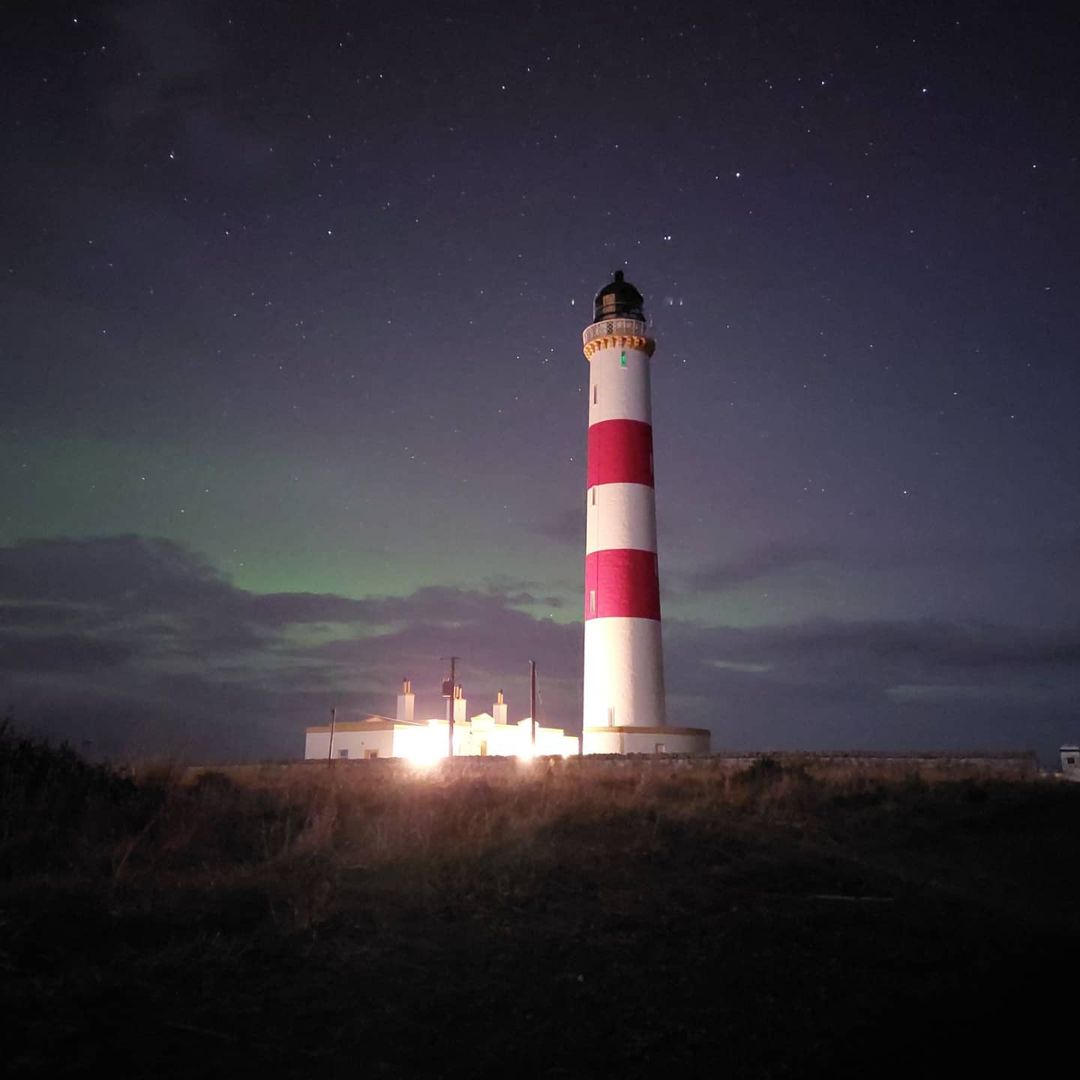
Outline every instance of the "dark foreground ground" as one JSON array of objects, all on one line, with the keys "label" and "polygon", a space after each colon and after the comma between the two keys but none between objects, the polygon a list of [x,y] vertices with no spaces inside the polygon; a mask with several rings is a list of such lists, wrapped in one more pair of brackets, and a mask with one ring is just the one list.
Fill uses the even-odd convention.
[{"label": "dark foreground ground", "polygon": [[1075,977],[1080,968],[1079,784],[825,772],[766,760],[734,776],[713,768],[608,767],[590,762],[417,773],[379,763],[115,778],[64,754],[5,736],[0,770],[0,1010],[6,1075],[170,1077],[507,1076],[1017,1076],[1075,1068],[1078,1046]]}]

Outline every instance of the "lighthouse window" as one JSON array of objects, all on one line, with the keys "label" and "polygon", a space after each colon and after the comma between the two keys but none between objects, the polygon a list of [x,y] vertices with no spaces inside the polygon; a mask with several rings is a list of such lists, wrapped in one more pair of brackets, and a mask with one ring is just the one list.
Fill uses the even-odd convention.
[{"label": "lighthouse window", "polygon": [[594,486],[591,490],[591,501],[593,506],[597,505],[596,504],[596,487]]},{"label": "lighthouse window", "polygon": [[593,391],[593,404],[596,405],[597,403],[597,395],[598,387],[594,384]]},{"label": "lighthouse window", "polygon": [[627,355],[625,350],[621,350],[620,363],[622,367],[627,367]]}]

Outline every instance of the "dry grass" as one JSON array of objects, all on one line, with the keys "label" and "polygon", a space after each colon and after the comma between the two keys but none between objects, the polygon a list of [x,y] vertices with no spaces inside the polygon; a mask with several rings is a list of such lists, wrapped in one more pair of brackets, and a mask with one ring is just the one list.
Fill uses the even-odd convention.
[{"label": "dry grass", "polygon": [[[713,762],[456,761],[423,772],[389,761],[188,769],[159,765],[121,774],[85,764],[74,753],[0,731],[0,966],[10,977],[0,1005],[23,1024],[26,1046],[12,1058],[31,1074],[59,1060],[58,1024],[81,1049],[101,1039],[97,1009],[132,1009],[143,1017],[144,1043],[159,1075],[190,1075],[210,1039],[221,1068],[235,1042],[234,1068],[258,1060],[275,1075],[287,1059],[294,1075],[310,1075],[311,1054],[333,1072],[375,1031],[395,1031],[398,1042],[377,1052],[391,1074],[445,1075],[435,1064],[473,1020],[447,1001],[483,1003],[488,1012],[515,1000],[513,1018],[484,1033],[477,1074],[501,1069],[510,1053],[553,1054],[558,1075],[598,1075],[617,1059],[626,1075],[651,1075],[649,1052],[623,1040],[627,1023],[654,1049],[684,1027],[676,1053],[687,1069],[714,1064],[714,1038],[743,1049],[730,1075],[785,1075],[801,1053],[833,1061],[838,1050],[821,1032],[873,1025],[872,1006],[898,1008],[942,987],[980,986],[990,968],[1016,967],[1017,947],[1073,949],[1077,871],[1059,857],[1071,840],[1080,791],[1047,781],[1007,781],[986,768],[765,757],[733,769]],[[362,1024],[351,1002],[359,978],[380,1003]],[[319,1034],[314,1048],[297,1048],[286,1034],[298,1015]],[[788,1044],[769,1039],[773,1010],[784,1010]],[[89,1066],[78,1050],[69,1071]],[[871,966],[870,990],[856,974]]]},{"label": "dry grass", "polygon": [[460,884],[470,874],[483,885],[488,864],[503,878],[534,879],[567,855],[588,853],[596,839],[617,835],[634,856],[657,850],[672,829],[685,828],[736,838],[774,833],[821,834],[823,816],[834,825],[875,807],[879,815],[912,800],[936,806],[977,801],[1002,781],[986,768],[936,765],[918,771],[909,764],[760,758],[735,768],[708,761],[639,762],[594,760],[457,761],[419,770],[402,762],[316,763],[199,769],[157,763],[119,773],[84,763],[69,750],[4,734],[0,733],[4,800],[0,804],[0,873],[9,880],[33,877],[107,890],[111,904],[149,908],[172,893],[238,890],[264,894],[266,914],[277,924],[309,929],[349,904],[348,883],[361,873],[386,875],[413,900],[445,894],[449,878]]}]

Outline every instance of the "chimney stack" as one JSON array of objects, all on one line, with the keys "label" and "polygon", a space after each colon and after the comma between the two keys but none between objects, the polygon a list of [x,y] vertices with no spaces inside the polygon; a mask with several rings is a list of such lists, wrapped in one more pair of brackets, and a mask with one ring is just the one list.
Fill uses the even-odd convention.
[{"label": "chimney stack", "polygon": [[411,687],[411,680],[407,677],[403,679],[401,691],[397,697],[397,707],[396,718],[399,723],[414,723],[415,705],[415,697]]}]

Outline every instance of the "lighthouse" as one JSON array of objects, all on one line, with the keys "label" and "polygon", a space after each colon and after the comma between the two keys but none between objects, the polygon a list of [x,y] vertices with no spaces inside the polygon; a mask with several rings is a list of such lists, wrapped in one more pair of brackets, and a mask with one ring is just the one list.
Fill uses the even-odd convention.
[{"label": "lighthouse", "polygon": [[595,297],[594,320],[583,332],[584,354],[589,366],[584,623],[583,753],[664,753],[709,751],[709,731],[669,725],[667,721],[661,628],[654,476],[650,365],[655,346],[646,323],[642,294],[619,272]]}]

